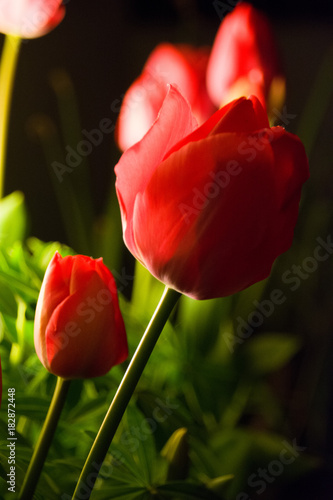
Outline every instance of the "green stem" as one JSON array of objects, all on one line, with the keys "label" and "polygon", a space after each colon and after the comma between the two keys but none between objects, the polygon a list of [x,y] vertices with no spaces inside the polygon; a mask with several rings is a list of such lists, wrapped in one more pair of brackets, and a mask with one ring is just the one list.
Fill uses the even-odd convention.
[{"label": "green stem", "polygon": [[0,200],[3,196],[4,190],[4,183],[5,167],[7,144],[8,125],[9,121],[9,115],[14,78],[19,52],[21,42],[21,38],[8,35],[5,38],[1,59],[0,70]]},{"label": "green stem", "polygon": [[19,496],[19,500],[32,500],[34,493],[36,487],[52,440],[65,402],[70,383],[70,380],[65,380],[59,377],[58,377],[54,393],[42,430],[37,443],[27,471],[23,483]]},{"label": "green stem", "polygon": [[136,350],[113,400],[96,437],[78,481],[72,500],[78,500],[82,497],[80,491],[84,488],[85,495],[85,499],[89,499],[95,482],[97,478],[98,472],[101,467],[113,438],[137,384],[168,318],[179,298],[181,294],[169,288],[165,288],[163,295],[147,328]]}]

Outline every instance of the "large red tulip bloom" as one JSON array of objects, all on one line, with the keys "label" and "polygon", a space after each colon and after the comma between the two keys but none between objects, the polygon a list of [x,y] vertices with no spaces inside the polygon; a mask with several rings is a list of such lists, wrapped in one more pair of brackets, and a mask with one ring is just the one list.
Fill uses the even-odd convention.
[{"label": "large red tulip bloom", "polygon": [[[281,92],[284,88],[278,53],[271,26],[265,15],[246,2],[240,2],[232,12],[225,17],[221,24],[214,41],[207,69],[207,90],[214,104],[219,107],[241,96],[257,95],[264,107],[268,98],[273,80],[277,91]],[[273,99],[280,99],[273,94]]]},{"label": "large red tulip bloom", "polygon": [[100,259],[95,260],[82,255],[61,257],[57,252],[50,262],[45,274],[37,304],[35,319],[34,335],[36,352],[45,368],[55,375],[65,378],[84,378],[100,376],[105,374],[115,365],[124,361],[128,355],[127,339],[124,324],[118,302],[116,285],[112,274]]},{"label": "large red tulip bloom", "polygon": [[155,277],[170,287],[196,299],[208,299],[233,294],[268,276],[275,258],[290,247],[297,218],[302,185],[308,177],[308,163],[303,145],[298,138],[281,127],[269,127],[266,113],[256,97],[237,99],[219,110],[198,129],[189,105],[176,88],[170,87],[157,119],[143,139],[125,152],[116,166],[116,186],[121,212],[124,240],[129,250]]},{"label": "large red tulip bloom", "polygon": [[0,32],[10,35],[17,36],[21,38],[36,38],[46,34],[58,25],[64,17],[65,11],[65,7],[61,5],[63,0],[0,0]]},{"label": "large red tulip bloom", "polygon": [[161,107],[167,92],[168,84],[176,84],[191,105],[193,112],[200,124],[204,121],[216,110],[208,96],[206,88],[206,70],[210,51],[207,47],[196,48],[189,45],[174,45],[167,43],[162,43],[156,47],[150,55],[141,74],[130,87],[124,97],[117,122],[116,135],[116,140],[121,150],[125,150],[143,137],[155,120]]}]

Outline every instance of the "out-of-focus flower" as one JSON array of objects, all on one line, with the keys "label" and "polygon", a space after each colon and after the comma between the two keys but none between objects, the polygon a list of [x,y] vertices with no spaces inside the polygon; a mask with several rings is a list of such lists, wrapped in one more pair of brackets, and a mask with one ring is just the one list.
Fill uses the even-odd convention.
[{"label": "out-of-focus flower", "polygon": [[246,2],[240,2],[231,13],[226,16],[222,22],[215,38],[207,68],[207,90],[214,104],[219,107],[236,98],[243,96],[256,95],[260,100],[263,106],[267,105],[268,110],[271,106],[280,107],[284,100],[285,88],[285,82],[282,74],[278,55],[272,29],[268,20],[265,15]]},{"label": "out-of-focus flower", "polygon": [[116,285],[112,274],[100,259],[95,260],[83,255],[69,256],[63,258],[56,252],[46,271],[37,303],[34,332],[36,352],[45,368],[54,374],[66,378],[84,378],[100,376],[105,374],[115,365],[124,361],[128,355],[127,339],[123,319],[119,308]]},{"label": "out-of-focus flower", "polygon": [[46,34],[57,26],[61,21],[65,14],[65,8],[62,4],[62,0],[0,0],[0,32],[22,38],[36,38]]},{"label": "out-of-focus flower", "polygon": [[176,84],[190,104],[199,123],[205,122],[215,109],[207,94],[205,78],[206,78],[206,70],[209,54],[209,49],[205,47],[197,48],[187,45],[175,45],[164,43],[157,46],[148,59],[141,74],[130,87],[124,97],[117,124],[116,133],[116,140],[120,148],[124,150],[141,140],[156,118],[167,92],[167,84]]},{"label": "out-of-focus flower", "polygon": [[309,175],[307,158],[301,140],[281,127],[269,128],[267,116],[257,97],[236,99],[214,114],[198,129],[188,103],[176,88],[170,87],[157,119],[142,140],[124,152],[115,168],[117,193],[120,205],[124,240],[129,250],[155,277],[170,287],[196,299],[207,299],[233,294],[268,276],[275,258],[290,247],[297,218],[302,185]]}]

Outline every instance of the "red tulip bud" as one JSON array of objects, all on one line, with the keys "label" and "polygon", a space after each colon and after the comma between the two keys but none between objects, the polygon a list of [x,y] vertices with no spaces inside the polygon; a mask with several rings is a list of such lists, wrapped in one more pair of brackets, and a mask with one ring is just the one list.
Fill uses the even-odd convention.
[{"label": "red tulip bud", "polygon": [[113,276],[101,259],[95,260],[86,256],[81,255],[62,257],[56,252],[49,264],[45,274],[36,308],[34,335],[36,352],[45,368],[55,375],[65,378],[86,378],[104,375],[115,365],[124,361],[128,355],[127,339],[124,324],[119,307],[116,286]]},{"label": "red tulip bud", "polygon": [[[264,107],[268,99],[273,100],[273,105],[280,105],[284,95],[284,80],[282,76],[278,54],[271,25],[265,15],[246,2],[240,2],[231,13],[224,18],[215,38],[207,68],[207,89],[211,99],[218,106],[223,105],[236,98],[243,96],[247,97],[252,94],[259,98]],[[275,95],[278,91],[279,97]]]},{"label": "red tulip bud", "polygon": [[65,13],[65,8],[61,5],[63,0],[0,0],[0,32],[10,35],[17,36],[23,38],[36,38],[46,34],[58,25],[62,20]]}]

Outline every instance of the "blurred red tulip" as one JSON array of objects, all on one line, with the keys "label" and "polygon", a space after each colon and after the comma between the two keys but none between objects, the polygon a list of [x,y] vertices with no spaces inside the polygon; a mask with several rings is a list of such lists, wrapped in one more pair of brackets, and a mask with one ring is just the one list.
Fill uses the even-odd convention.
[{"label": "blurred red tulip", "polygon": [[200,124],[208,118],[216,108],[212,104],[208,96],[205,84],[206,70],[209,54],[209,48],[196,48],[189,45],[175,45],[164,43],[157,46],[148,59],[141,74],[130,87],[124,97],[117,124],[116,133],[116,140],[121,150],[124,150],[141,140],[155,120],[160,109],[167,92],[167,84],[171,83],[177,85],[190,104],[196,118]]},{"label": "blurred red tulip", "polygon": [[63,0],[0,0],[0,32],[10,35],[17,36],[23,38],[36,38],[46,34],[58,25],[65,15],[65,7],[61,5]]},{"label": "blurred red tulip", "polygon": [[66,378],[86,378],[104,375],[115,365],[124,361],[128,355],[127,339],[124,324],[118,303],[116,284],[112,275],[101,259],[94,260],[88,257],[81,255],[61,257],[57,252],[50,262],[46,271],[37,303],[34,332],[36,352],[45,368],[54,374]]},{"label": "blurred red tulip", "polygon": [[143,139],[125,152],[116,166],[116,186],[121,212],[124,240],[129,250],[155,277],[170,287],[196,299],[207,299],[233,294],[268,276],[275,258],[290,247],[297,218],[302,185],[308,177],[308,164],[304,148],[300,140],[280,127],[269,128],[267,116],[257,97],[237,99],[219,110],[198,129],[195,124],[190,106],[177,89],[170,86],[157,119]]},{"label": "blurred red tulip", "polygon": [[246,2],[240,2],[233,11],[224,18],[217,33],[212,49],[207,69],[207,90],[214,104],[219,107],[236,98],[243,96],[256,95],[264,107],[269,99],[273,99],[274,105],[280,106],[284,98],[284,79],[282,75],[276,46],[271,26],[265,15]]}]

